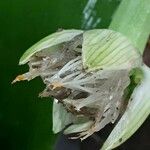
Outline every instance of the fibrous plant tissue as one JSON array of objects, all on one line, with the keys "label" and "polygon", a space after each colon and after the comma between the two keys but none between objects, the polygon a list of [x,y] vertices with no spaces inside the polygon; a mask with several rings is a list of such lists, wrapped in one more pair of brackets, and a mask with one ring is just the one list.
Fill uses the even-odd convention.
[{"label": "fibrous plant tissue", "polygon": [[[29,72],[22,75],[17,76],[13,83],[17,81],[24,80],[30,80],[38,76],[40,76],[42,80],[46,87],[39,95],[41,97],[53,97],[54,101],[53,112],[53,128],[54,132],[58,132],[64,129],[64,134],[69,134],[76,133],[70,138],[80,138],[82,141],[94,133],[102,129],[106,125],[110,123],[114,123],[118,117],[122,112],[124,105],[125,97],[125,89],[129,86],[130,82],[129,74],[130,70],[125,68],[119,69],[106,69],[102,67],[94,69],[89,69],[87,66],[83,65],[82,50],[83,46],[83,32],[70,40],[54,46],[52,48],[57,50],[49,52],[49,48],[47,48],[35,53],[28,61],[29,68]],[[57,124],[61,124],[59,128],[56,129]]]}]

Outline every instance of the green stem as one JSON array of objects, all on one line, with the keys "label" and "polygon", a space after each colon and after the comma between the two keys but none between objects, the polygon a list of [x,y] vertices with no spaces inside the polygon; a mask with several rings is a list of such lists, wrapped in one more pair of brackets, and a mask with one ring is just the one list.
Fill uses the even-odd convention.
[{"label": "green stem", "polygon": [[121,4],[120,4],[118,9],[115,14],[111,23],[109,27],[109,29],[112,29],[121,33],[128,37],[128,39],[130,39],[136,48],[142,53],[143,53],[148,37],[150,33],[150,0],[122,0]]}]

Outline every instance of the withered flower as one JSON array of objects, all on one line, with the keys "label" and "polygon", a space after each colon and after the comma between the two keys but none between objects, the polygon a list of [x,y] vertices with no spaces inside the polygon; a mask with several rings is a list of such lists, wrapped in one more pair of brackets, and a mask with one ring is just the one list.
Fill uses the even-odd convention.
[{"label": "withered flower", "polygon": [[66,134],[76,133],[76,136],[70,138],[77,138],[84,139],[103,128],[109,123],[114,123],[121,113],[122,113],[126,96],[125,91],[130,83],[130,76],[133,69],[141,67],[141,57],[137,51],[126,37],[112,30],[100,29],[96,29],[83,32],[80,30],[63,30],[50,35],[39,42],[26,51],[20,60],[20,64],[28,63],[30,71],[22,75],[17,76],[13,82],[24,80],[30,80],[38,76],[41,77],[46,87],[40,95],[42,97],[54,97],[53,110],[53,131],[56,133],[64,129],[68,124],[69,126],[63,131]]}]

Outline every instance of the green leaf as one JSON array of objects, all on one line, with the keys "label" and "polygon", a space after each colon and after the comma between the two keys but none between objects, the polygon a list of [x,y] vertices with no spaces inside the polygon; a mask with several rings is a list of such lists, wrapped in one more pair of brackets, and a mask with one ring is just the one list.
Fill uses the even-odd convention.
[{"label": "green leaf", "polygon": [[110,150],[118,146],[127,140],[142,124],[148,116],[150,113],[150,94],[149,90],[150,86],[150,70],[147,66],[143,66],[142,68],[144,76],[144,78],[142,82],[134,91],[131,97],[131,99],[126,110],[124,114],[115,127],[104,144],[101,150]]},{"label": "green leaf", "polygon": [[49,51],[53,50],[53,47],[51,50],[51,47],[58,45],[62,43],[67,42],[71,40],[76,36],[80,34],[84,31],[80,30],[70,29],[72,30],[63,30],[59,32],[54,33],[44,38],[35,44],[26,51],[21,58],[19,62],[20,65],[27,63],[34,54],[42,50],[44,50],[50,48]]},{"label": "green leaf", "polygon": [[58,103],[57,104],[54,100],[53,105],[53,132],[56,133],[60,132],[61,131],[65,128],[65,126],[73,122],[73,116],[72,114],[67,112],[63,106],[62,104]]},{"label": "green leaf", "polygon": [[83,48],[82,52],[83,54],[83,66],[89,70],[102,69],[130,69],[136,67],[137,67],[141,64],[141,60],[140,55],[137,50],[133,47],[132,43],[124,36],[117,32],[111,30],[103,29],[94,29],[96,30],[91,30],[84,33],[83,36]]},{"label": "green leaf", "polygon": [[121,33],[131,40],[132,43],[140,52],[142,54],[148,39],[150,32],[150,0],[122,0],[120,5],[119,5],[118,9],[113,17],[113,19],[110,25],[109,29],[111,29]]}]

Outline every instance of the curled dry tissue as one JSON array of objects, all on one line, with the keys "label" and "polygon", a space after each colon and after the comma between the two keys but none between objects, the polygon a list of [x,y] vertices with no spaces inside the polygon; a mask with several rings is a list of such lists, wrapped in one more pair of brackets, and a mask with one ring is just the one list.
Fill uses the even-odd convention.
[{"label": "curled dry tissue", "polygon": [[20,64],[28,63],[30,71],[22,75],[17,76],[13,83],[17,81],[34,79],[35,77],[40,76],[46,86],[44,90],[38,95],[41,97],[54,97],[53,110],[53,131],[56,133],[64,129],[64,133],[67,134],[76,133],[72,138],[77,138],[84,139],[103,128],[103,127],[109,123],[114,123],[121,114],[123,110],[124,104],[126,97],[125,91],[130,83],[131,70],[138,68],[141,64],[141,57],[137,51],[127,39],[121,34],[111,30],[102,29],[97,29],[84,32],[80,30],[65,30],[59,31],[45,38],[34,45],[28,50],[25,53],[20,60]]}]

